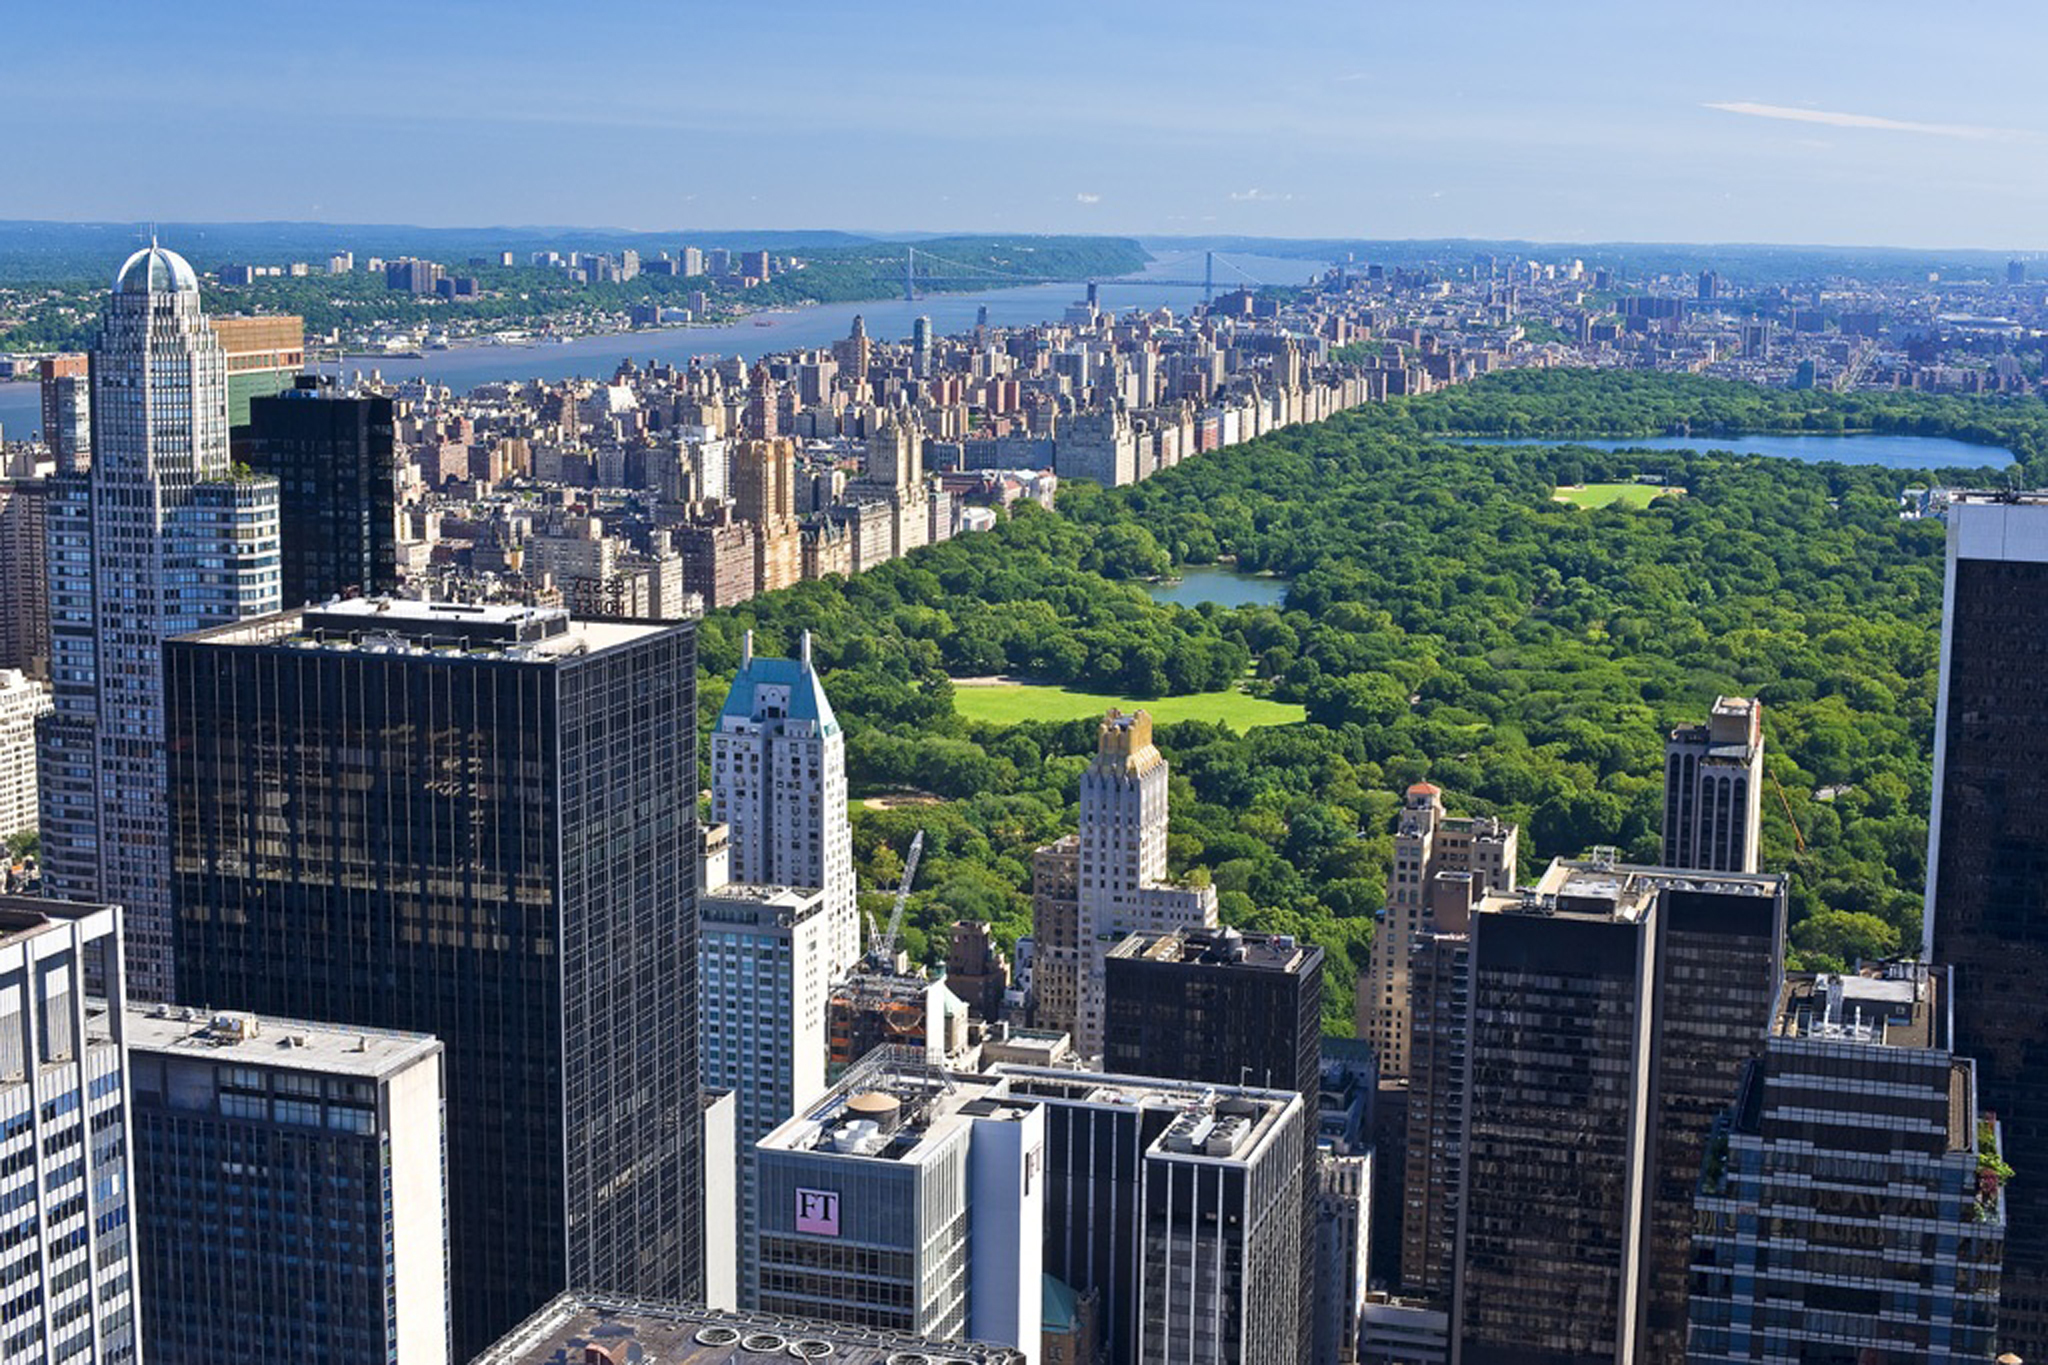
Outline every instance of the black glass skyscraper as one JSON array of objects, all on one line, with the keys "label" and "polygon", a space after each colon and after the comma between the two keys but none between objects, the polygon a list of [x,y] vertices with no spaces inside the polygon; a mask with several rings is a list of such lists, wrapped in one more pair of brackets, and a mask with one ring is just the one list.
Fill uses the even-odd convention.
[{"label": "black glass skyscraper", "polygon": [[1954,970],[1954,1051],[1976,1061],[1980,1103],[2002,1123],[2005,1158],[2020,1175],[2010,1186],[1998,1346],[2032,1360],[2048,1354],[2048,996],[2042,989],[2043,965],[2048,962],[2048,497],[1982,494],[1957,497],[1951,502],[1926,909],[1928,958]]},{"label": "black glass skyscraper", "polygon": [[702,1292],[698,1201],[704,1179],[697,1079],[694,627],[571,620],[561,611],[362,599],[181,638],[166,647],[180,992],[184,1000],[439,1035],[446,1047],[455,1358],[466,1360],[566,1286],[675,1299]]},{"label": "black glass skyscraper", "polygon": [[369,595],[393,591],[397,585],[396,517],[398,497],[392,399],[383,396],[335,397],[324,377],[302,376],[291,391],[250,400],[250,426],[238,430],[249,465],[278,479],[281,541],[281,603],[290,606],[318,603],[350,592]]}]

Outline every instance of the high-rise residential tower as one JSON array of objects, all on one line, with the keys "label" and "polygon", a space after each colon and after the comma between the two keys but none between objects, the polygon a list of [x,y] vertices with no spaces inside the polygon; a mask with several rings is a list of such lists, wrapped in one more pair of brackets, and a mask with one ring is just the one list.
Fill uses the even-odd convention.
[{"label": "high-rise residential tower", "polygon": [[273,1013],[437,1035],[446,1047],[454,1354],[465,1360],[567,1285],[668,1298],[700,1295],[702,1155],[699,1093],[694,632],[692,625],[572,620],[558,609],[358,599],[199,633],[167,646],[168,701],[173,719],[173,819],[181,996]]},{"label": "high-rise residential tower", "polygon": [[844,734],[813,665],[809,633],[802,635],[796,660],[755,656],[751,631],[744,638],[741,663],[712,736],[712,820],[729,826],[731,880],[747,884],[815,888],[825,893],[836,961],[850,965],[860,950],[857,899],[846,791]]},{"label": "high-rise residential tower", "polygon": [[[2048,996],[2040,990],[2039,964],[2048,944],[2048,699],[2042,698],[2036,642],[2048,635],[2048,495],[1958,494],[1950,504],[1925,916],[1924,958],[1954,969],[1955,1050],[1975,1060],[1982,1105],[2000,1117],[2007,1159],[2017,1171],[2048,1171]],[[2011,1185],[2000,1309],[2000,1345],[2030,1360],[2048,1356],[2048,1180],[2019,1180]]]},{"label": "high-rise residential tower", "polygon": [[91,462],[91,381],[89,357],[83,354],[66,354],[46,358],[40,364],[42,435],[61,473],[83,472]]},{"label": "high-rise residential tower", "polygon": [[148,1360],[163,1365],[213,1361],[223,1340],[263,1341],[281,1355],[339,1365],[432,1365],[448,1361],[448,1257],[441,1045],[432,1037],[161,1006],[128,1012],[139,1280],[145,1305],[142,1336]]},{"label": "high-rise residential tower", "polygon": [[1760,702],[1744,698],[1717,697],[1705,724],[1674,729],[1668,737],[1666,753],[1663,863],[1667,867],[1752,874],[1758,870],[1762,788],[1764,780]]},{"label": "high-rise residential tower", "polygon": [[1376,1048],[1382,1082],[1405,1080],[1409,1075],[1410,994],[1408,960],[1413,936],[1434,931],[1440,919],[1461,922],[1480,897],[1512,889],[1517,873],[1519,829],[1493,817],[1448,817],[1438,788],[1426,782],[1409,787],[1396,829],[1394,864],[1388,881],[1386,917],[1373,942],[1368,968],[1358,985],[1357,1030]]},{"label": "high-rise residential tower", "polygon": [[181,256],[153,245],[131,256],[117,275],[91,362],[91,467],[54,478],[46,514],[55,710],[40,731],[39,778],[45,886],[53,896],[123,905],[135,996],[167,1001],[173,990],[162,663],[163,641],[179,633],[276,610],[279,603],[278,487],[271,478],[236,473],[229,458],[227,355],[201,307],[198,278]]},{"label": "high-rise residential tower", "polygon": [[393,400],[383,395],[339,396],[324,377],[304,376],[282,394],[251,398],[246,458],[253,468],[277,478],[280,486],[281,600],[293,606],[322,602],[345,594],[376,595],[397,590],[398,485]]},{"label": "high-rise residential tower", "polygon": [[82,1365],[126,1365],[139,1359],[133,1234],[121,913],[118,908],[0,896],[0,1164],[8,1173],[10,1209],[0,1268],[6,1294],[0,1305],[0,1350],[8,1360],[78,1362]]},{"label": "high-rise residential tower", "polygon": [[[1074,900],[1041,898],[1037,905],[1053,917],[1071,910],[1073,925],[1035,924],[1034,936],[1044,953],[1036,971],[1049,982],[1040,1000],[1043,1026],[1068,1029],[1081,1056],[1100,1057],[1105,1041],[1104,961],[1109,950],[1130,933],[1212,928],[1217,926],[1217,900],[1213,886],[1179,886],[1167,880],[1168,763],[1153,744],[1151,716],[1142,710],[1128,716],[1112,708],[1100,727],[1097,755],[1082,775]],[[1073,1001],[1072,1018],[1056,1017],[1053,1001]]]},{"label": "high-rise residential tower", "polygon": [[16,669],[0,668],[0,838],[36,828],[38,816],[36,792],[36,728],[38,718],[51,710],[49,688]]}]

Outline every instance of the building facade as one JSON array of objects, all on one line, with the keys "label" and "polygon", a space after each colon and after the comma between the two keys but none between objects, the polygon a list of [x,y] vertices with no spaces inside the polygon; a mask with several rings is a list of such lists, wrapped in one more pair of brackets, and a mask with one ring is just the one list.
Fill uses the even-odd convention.
[{"label": "building facade", "polygon": [[1712,1134],[1698,1180],[1688,1360],[1703,1365],[1767,1359],[1918,1362],[1991,1360],[1996,1354],[2000,1259],[2007,1228],[2002,1180],[1984,1175],[1997,1158],[1998,1124],[1977,1110],[1974,1066],[1952,1052],[1950,981],[1945,970],[1907,961],[1853,975],[1795,976],[1785,981],[1768,1045]]},{"label": "building facade", "polygon": [[54,709],[39,731],[39,787],[45,888],[56,897],[123,905],[134,992],[140,999],[169,1000],[173,993],[162,647],[175,634],[275,610],[280,599],[276,481],[236,476],[229,458],[226,353],[201,307],[197,277],[181,256],[153,246],[131,255],[117,276],[91,362],[91,467],[53,479],[46,515]]},{"label": "building facade", "polygon": [[0,837],[35,830],[38,820],[36,730],[38,718],[49,713],[51,704],[49,688],[18,670],[0,668]]},{"label": "building facade", "polygon": [[118,908],[0,896],[0,1167],[7,1171],[0,1195],[10,1206],[9,1234],[0,1255],[0,1281],[8,1287],[0,1311],[0,1353],[10,1360],[119,1365],[139,1361],[134,1243],[121,914]]},{"label": "building facade", "polygon": [[[2048,948],[2048,890],[2039,871],[2048,861],[2048,711],[2038,691],[2041,672],[2033,644],[2048,627],[2048,500],[2037,495],[1959,494],[1950,503],[1926,901],[1924,959],[1952,967],[1956,978],[1954,1046],[1975,1061],[1981,1104],[1999,1116],[2006,1160],[2019,1170],[2048,1170],[2048,1008],[2033,965]],[[2009,1218],[2001,1285],[2000,1345],[2028,1359],[2048,1356],[2048,1182],[2014,1181],[2008,1196]]]},{"label": "building facade", "polygon": [[345,594],[378,595],[397,590],[397,528],[399,496],[393,399],[379,395],[336,397],[328,380],[307,375],[282,393],[252,398],[245,455],[250,465],[280,482],[281,601],[294,606],[322,602]]},{"label": "building facade", "polygon": [[176,733],[173,824],[182,995],[353,1025],[432,1033],[447,1047],[448,1113],[454,1355],[466,1360],[568,1284],[674,1297],[701,1293],[698,1199],[703,1182],[699,1105],[694,627],[572,620],[561,610],[360,599],[201,633],[168,646],[169,697]]},{"label": "building facade", "polygon": [[50,674],[50,635],[46,537],[46,510],[49,486],[45,478],[0,475],[0,667],[20,670],[46,680]]},{"label": "building facade", "polygon": [[[826,1012],[833,984],[845,964],[836,957],[840,944],[821,890],[730,883],[707,889],[701,898],[701,1031],[705,1086],[733,1092],[741,1247],[754,1219],[754,1143],[825,1092],[828,1044]],[[756,1288],[753,1262],[743,1255],[739,1263],[738,1302],[751,1305]]]},{"label": "building facade", "polygon": [[127,1014],[133,1116],[138,1276],[145,1306],[142,1335],[146,1357],[163,1365],[214,1360],[224,1340],[261,1341],[294,1357],[343,1365],[432,1365],[449,1360],[447,1207],[440,1043],[429,1037],[159,1006]]},{"label": "building facade", "polygon": [[1751,874],[1758,871],[1762,788],[1764,781],[1760,701],[1734,697],[1717,697],[1705,724],[1674,729],[1666,740],[1663,865],[1673,868]]},{"label": "building facade", "polygon": [[1428,782],[1410,786],[1396,827],[1394,863],[1388,881],[1386,911],[1380,932],[1374,936],[1367,972],[1359,983],[1358,1034],[1371,1042],[1381,1060],[1381,1081],[1400,1082],[1409,1077],[1410,989],[1408,959],[1413,936],[1434,931],[1439,922],[1460,921],[1483,895],[1511,890],[1517,875],[1519,829],[1491,817],[1449,817],[1438,788]]}]

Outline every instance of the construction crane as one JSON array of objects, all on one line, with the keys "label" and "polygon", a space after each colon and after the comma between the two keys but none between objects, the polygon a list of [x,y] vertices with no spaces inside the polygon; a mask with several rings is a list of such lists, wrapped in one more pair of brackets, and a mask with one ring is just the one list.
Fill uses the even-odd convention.
[{"label": "construction crane", "polygon": [[1803,835],[1794,816],[1785,792],[1775,775],[1766,769],[1779,798],[1786,817],[1795,837],[1795,846],[1798,852],[1803,854],[1806,850]]},{"label": "construction crane", "polygon": [[871,930],[867,963],[872,971],[892,971],[892,961],[909,895],[921,854],[925,831],[920,828],[915,834],[908,851],[903,875],[886,930]]}]

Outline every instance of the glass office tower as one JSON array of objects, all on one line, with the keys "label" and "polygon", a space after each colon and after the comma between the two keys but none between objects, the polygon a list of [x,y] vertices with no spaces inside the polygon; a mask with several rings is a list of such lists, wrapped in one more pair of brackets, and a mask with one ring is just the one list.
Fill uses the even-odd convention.
[{"label": "glass office tower", "polygon": [[573,621],[560,610],[360,599],[174,640],[167,650],[180,993],[190,1000],[440,1036],[446,1052],[455,1358],[466,1360],[567,1286],[674,1299],[701,1294],[699,1203],[703,1183],[696,1020],[696,726],[693,625]]}]

